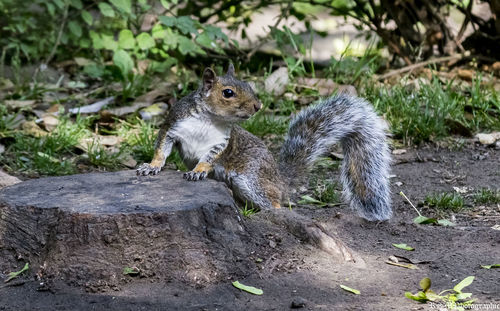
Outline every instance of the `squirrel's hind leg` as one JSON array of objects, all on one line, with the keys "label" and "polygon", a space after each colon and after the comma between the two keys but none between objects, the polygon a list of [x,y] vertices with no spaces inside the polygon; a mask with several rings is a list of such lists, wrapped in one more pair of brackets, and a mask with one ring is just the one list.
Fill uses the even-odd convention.
[{"label": "squirrel's hind leg", "polygon": [[233,192],[235,198],[253,208],[264,209],[273,209],[281,207],[281,190],[274,185],[261,185],[258,180],[251,175],[238,175],[232,177],[229,185]]}]

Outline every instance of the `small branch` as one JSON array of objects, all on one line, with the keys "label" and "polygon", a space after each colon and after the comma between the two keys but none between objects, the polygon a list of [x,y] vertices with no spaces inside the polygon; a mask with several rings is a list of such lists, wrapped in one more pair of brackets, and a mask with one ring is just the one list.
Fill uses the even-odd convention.
[{"label": "small branch", "polygon": [[378,75],[377,80],[383,80],[393,76],[396,75],[412,71],[412,70],[423,67],[433,64],[445,62],[455,60],[459,60],[470,56],[470,52],[466,51],[465,53],[460,54],[456,54],[449,56],[441,57],[414,64],[395,70],[379,76]]},{"label": "small branch", "polygon": [[423,216],[422,215],[414,205],[402,191],[400,193],[401,197],[402,196],[408,201],[411,206],[415,209],[419,216]]}]

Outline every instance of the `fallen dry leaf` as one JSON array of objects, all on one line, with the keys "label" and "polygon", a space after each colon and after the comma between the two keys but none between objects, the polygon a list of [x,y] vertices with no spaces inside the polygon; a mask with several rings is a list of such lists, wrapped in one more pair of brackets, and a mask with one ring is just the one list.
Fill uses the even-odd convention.
[{"label": "fallen dry leaf", "polygon": [[19,183],[22,181],[16,177],[10,175],[1,170],[0,171],[0,189],[4,187]]},{"label": "fallen dry leaf", "polygon": [[99,111],[106,105],[110,104],[114,101],[115,97],[113,96],[112,96],[96,102],[90,105],[69,109],[69,113],[76,114],[80,113],[82,114],[95,113]]},{"label": "fallen dry leaf", "polygon": [[49,113],[48,114],[44,114],[42,117],[43,122],[46,130],[50,132],[54,130],[56,128],[59,123],[59,119],[55,116]]},{"label": "fallen dry leaf", "polygon": [[28,107],[32,106],[36,101],[34,100],[5,100],[5,106],[11,109],[16,109]]},{"label": "fallen dry leaf", "polygon": [[25,133],[32,136],[37,137],[42,137],[48,135],[48,132],[47,132],[43,130],[33,121],[27,121],[22,124],[22,128]]},{"label": "fallen dry leaf", "polygon": [[467,69],[459,69],[458,71],[458,75],[461,79],[465,80],[470,81],[473,79],[475,72],[471,70]]}]

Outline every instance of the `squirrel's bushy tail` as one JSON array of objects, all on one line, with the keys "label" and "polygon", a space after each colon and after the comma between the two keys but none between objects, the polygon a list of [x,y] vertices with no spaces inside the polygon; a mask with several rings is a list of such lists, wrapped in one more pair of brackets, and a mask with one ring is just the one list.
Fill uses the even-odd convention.
[{"label": "squirrel's bushy tail", "polygon": [[315,105],[301,111],[291,122],[287,136],[281,150],[279,162],[280,172],[293,188],[295,181],[301,181],[317,158],[328,153],[333,145],[340,142],[343,150],[344,157],[341,169],[341,182],[343,186],[343,197],[360,216],[369,220],[382,220],[389,219],[392,215],[389,185],[390,152],[386,142],[385,123],[382,119],[378,117],[369,103],[360,98],[343,95],[338,95],[322,101]]}]

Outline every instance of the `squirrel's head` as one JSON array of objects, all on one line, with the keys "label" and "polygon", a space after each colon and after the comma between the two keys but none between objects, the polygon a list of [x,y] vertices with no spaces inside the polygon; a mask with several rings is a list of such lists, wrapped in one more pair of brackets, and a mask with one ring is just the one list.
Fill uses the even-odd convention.
[{"label": "squirrel's head", "polygon": [[207,104],[210,111],[214,116],[221,117],[227,121],[239,121],[248,119],[260,109],[262,105],[248,83],[237,79],[234,75],[234,67],[231,62],[226,74],[218,77],[211,68],[206,68],[203,73],[202,85],[201,92],[204,100]]}]

